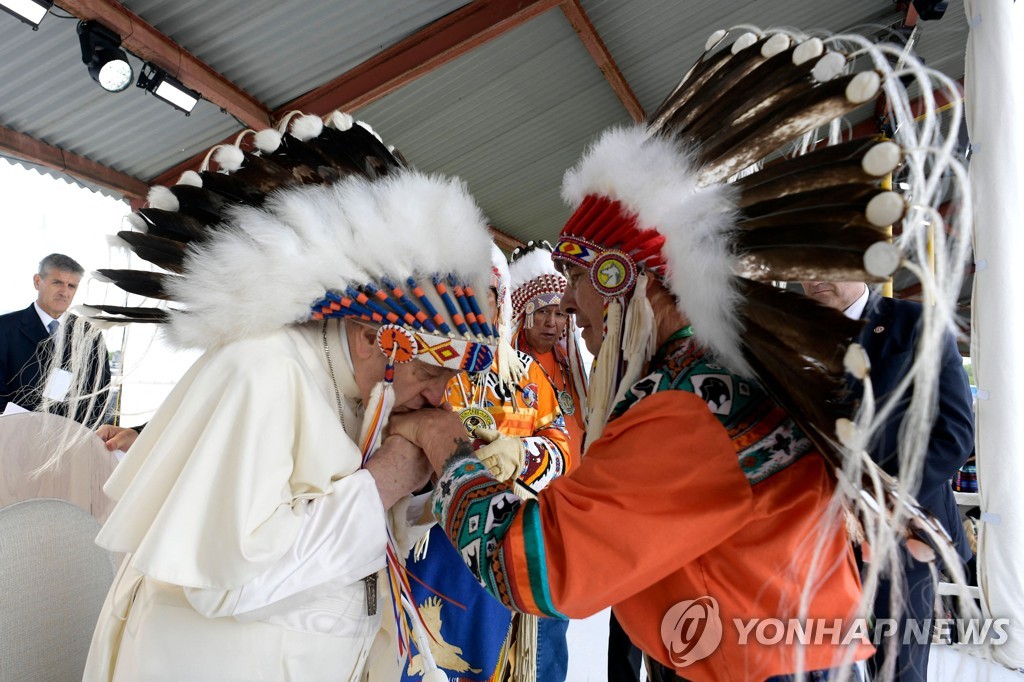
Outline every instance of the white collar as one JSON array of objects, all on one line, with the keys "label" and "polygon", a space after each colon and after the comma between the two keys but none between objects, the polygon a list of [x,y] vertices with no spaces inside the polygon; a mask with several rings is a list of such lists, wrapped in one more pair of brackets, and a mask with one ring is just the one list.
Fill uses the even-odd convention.
[{"label": "white collar", "polygon": [[63,325],[67,318],[68,314],[66,310],[59,318],[54,318],[47,313],[39,306],[37,301],[33,301],[33,306],[43,325],[43,327],[49,331],[49,326],[50,322],[56,319],[58,321]]},{"label": "white collar", "polygon": [[842,312],[848,319],[858,320],[862,317],[868,301],[869,291],[867,285],[865,285],[863,294]]}]

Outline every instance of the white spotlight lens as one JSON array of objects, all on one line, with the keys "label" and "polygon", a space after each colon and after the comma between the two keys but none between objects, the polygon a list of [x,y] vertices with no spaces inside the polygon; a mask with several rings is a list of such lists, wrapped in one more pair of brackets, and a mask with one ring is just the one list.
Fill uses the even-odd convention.
[{"label": "white spotlight lens", "polygon": [[132,70],[127,61],[119,60],[112,60],[103,65],[99,70],[98,81],[101,86],[105,89],[112,92],[118,92],[123,90],[128,87],[131,83],[133,75]]}]

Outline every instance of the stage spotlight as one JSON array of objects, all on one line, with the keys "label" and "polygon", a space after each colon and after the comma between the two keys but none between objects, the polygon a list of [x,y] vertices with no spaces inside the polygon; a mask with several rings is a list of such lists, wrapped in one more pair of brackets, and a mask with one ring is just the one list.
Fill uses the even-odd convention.
[{"label": "stage spotlight", "polygon": [[47,13],[53,4],[52,0],[0,0],[0,9],[4,10],[22,21],[32,26],[33,30],[37,30],[40,23]]},{"label": "stage spotlight", "polygon": [[188,115],[190,114],[202,96],[197,92],[184,86],[181,82],[169,75],[163,70],[150,62],[146,62],[141,71],[136,85],[148,91]]},{"label": "stage spotlight", "polygon": [[83,61],[88,67],[90,75],[106,90],[113,92],[121,92],[132,83],[133,73],[126,54],[120,47],[121,41],[117,34],[95,21],[85,21],[78,24],[79,34]]}]

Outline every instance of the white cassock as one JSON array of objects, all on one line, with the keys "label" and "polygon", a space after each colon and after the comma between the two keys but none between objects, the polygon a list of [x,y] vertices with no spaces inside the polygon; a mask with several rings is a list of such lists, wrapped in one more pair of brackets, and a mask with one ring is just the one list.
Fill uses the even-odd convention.
[{"label": "white cassock", "polygon": [[[327,363],[320,323],[289,327],[262,338],[236,342],[204,353],[176,386],[103,488],[118,504],[96,539],[99,545],[126,556],[100,614],[83,681],[111,681],[296,680],[310,682],[360,679],[368,663],[398,670],[392,611],[384,568],[388,518],[370,473],[360,469],[359,434],[361,414],[342,324],[332,320],[327,327],[331,358],[343,406],[346,430],[339,420],[335,389]],[[409,523],[420,516],[425,499],[405,498],[390,513],[401,557],[427,528]],[[378,573],[376,609],[368,609],[366,576]]]}]

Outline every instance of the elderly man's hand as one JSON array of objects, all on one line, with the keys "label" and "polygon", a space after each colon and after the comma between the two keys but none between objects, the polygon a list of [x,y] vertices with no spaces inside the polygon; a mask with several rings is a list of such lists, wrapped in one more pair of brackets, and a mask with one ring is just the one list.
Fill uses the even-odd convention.
[{"label": "elderly man's hand", "polygon": [[392,414],[389,420],[388,433],[399,435],[419,446],[425,453],[435,471],[440,474],[444,464],[455,452],[460,445],[469,446],[470,440],[457,414],[448,409],[438,408],[428,408],[401,414]]},{"label": "elderly man's hand", "polygon": [[122,427],[107,424],[101,426],[96,430],[96,434],[104,443],[107,450],[112,451],[118,450],[127,451],[139,436],[139,432],[132,428]]},{"label": "elderly man's hand", "polygon": [[366,464],[366,469],[373,477],[385,508],[389,509],[400,499],[423,487],[432,475],[430,465],[420,448],[401,436],[392,435],[387,437]]}]

